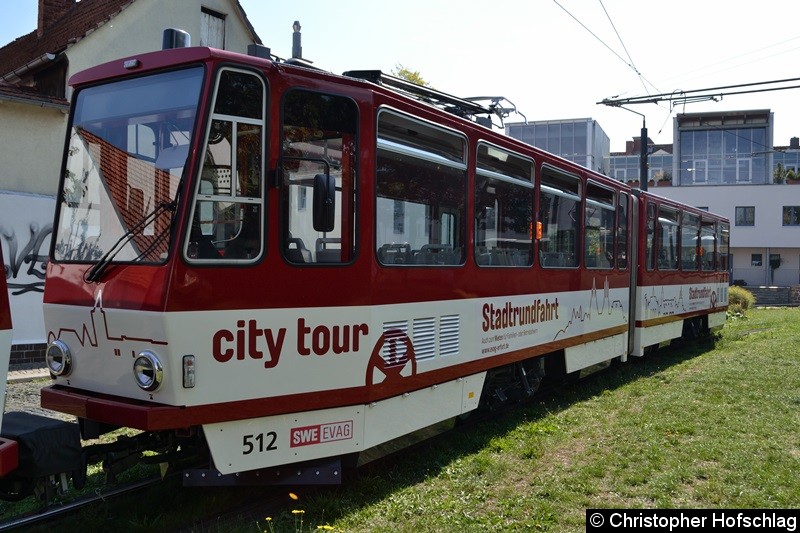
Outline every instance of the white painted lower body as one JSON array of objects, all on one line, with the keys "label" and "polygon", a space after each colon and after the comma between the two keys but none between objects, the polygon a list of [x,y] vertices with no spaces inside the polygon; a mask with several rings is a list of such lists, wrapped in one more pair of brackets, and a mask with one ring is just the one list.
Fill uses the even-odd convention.
[{"label": "white painted lower body", "polygon": [[601,363],[619,356],[625,356],[627,349],[627,333],[623,333],[565,349],[566,371],[569,373],[583,369]]},{"label": "white painted lower body", "polygon": [[222,475],[341,455],[365,450],[473,410],[477,408],[486,374],[479,373],[365,405],[358,405],[245,420],[204,425],[204,432],[216,468]]}]

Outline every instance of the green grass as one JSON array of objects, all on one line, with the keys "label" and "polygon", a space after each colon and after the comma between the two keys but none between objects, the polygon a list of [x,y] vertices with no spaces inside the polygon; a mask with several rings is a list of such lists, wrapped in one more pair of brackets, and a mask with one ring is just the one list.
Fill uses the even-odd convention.
[{"label": "green grass", "polygon": [[800,398],[800,309],[749,310],[748,318],[729,321],[717,343],[661,351],[654,356],[634,361],[565,388],[557,396],[513,412],[491,422],[402,453],[393,465],[363,469],[341,489],[298,502],[308,524],[328,524],[341,531],[493,531],[500,530],[584,531],[584,509],[593,507],[642,508],[800,508]]}]

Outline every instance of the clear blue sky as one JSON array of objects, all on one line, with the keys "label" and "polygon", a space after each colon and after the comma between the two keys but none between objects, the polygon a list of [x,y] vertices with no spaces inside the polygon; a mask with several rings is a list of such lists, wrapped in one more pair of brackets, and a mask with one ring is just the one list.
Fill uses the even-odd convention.
[{"label": "clear blue sky", "polygon": [[[292,22],[301,21],[304,56],[323,68],[339,73],[351,69],[393,69],[398,63],[418,72],[436,88],[459,96],[504,95],[531,120],[594,117],[610,137],[612,150],[623,150],[625,141],[639,135],[643,118],[627,111],[595,104],[614,95],[634,96],[800,77],[800,4],[795,0],[772,0],[755,4],[725,0],[672,0],[652,3],[633,0],[460,0],[404,0],[396,3],[371,0],[300,1],[240,0],[262,41],[278,56],[291,56]],[[724,97],[723,101],[686,104],[671,109],[668,103],[639,105],[631,109],[645,114],[650,137],[657,143],[671,143],[674,113],[769,108],[775,113],[775,145],[787,145],[791,136],[800,136],[800,88],[754,95]],[[0,0],[3,16],[0,26],[1,45],[36,28],[37,0]]]}]

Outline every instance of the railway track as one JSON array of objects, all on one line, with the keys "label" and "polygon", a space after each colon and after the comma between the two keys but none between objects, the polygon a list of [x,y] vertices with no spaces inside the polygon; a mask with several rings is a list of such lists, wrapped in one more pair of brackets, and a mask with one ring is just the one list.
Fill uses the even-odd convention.
[{"label": "railway track", "polygon": [[9,531],[21,528],[29,528],[35,526],[56,525],[59,520],[69,514],[102,502],[141,491],[165,481],[159,476],[154,476],[146,479],[98,490],[93,494],[81,497],[66,503],[52,505],[40,511],[20,516],[14,517],[9,520],[0,522],[0,531]]}]

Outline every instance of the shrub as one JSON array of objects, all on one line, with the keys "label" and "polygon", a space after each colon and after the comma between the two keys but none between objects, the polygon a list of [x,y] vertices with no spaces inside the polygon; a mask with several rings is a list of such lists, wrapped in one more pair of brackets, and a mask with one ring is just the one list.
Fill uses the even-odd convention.
[{"label": "shrub", "polygon": [[729,312],[735,315],[744,315],[747,310],[755,305],[756,299],[754,295],[749,291],[739,286],[730,286],[728,296]]}]

